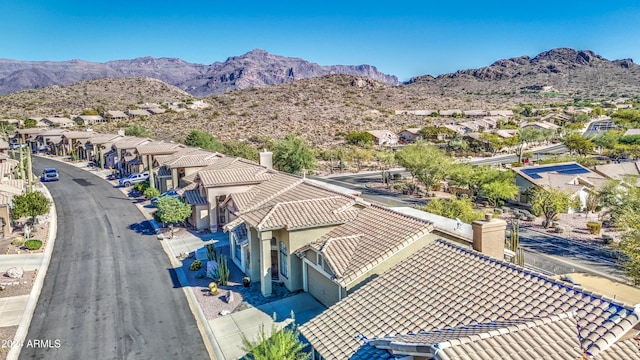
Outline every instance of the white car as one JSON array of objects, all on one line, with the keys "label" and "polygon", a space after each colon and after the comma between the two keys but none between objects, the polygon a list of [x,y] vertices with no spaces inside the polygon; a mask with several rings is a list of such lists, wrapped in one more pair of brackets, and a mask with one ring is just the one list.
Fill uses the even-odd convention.
[{"label": "white car", "polygon": [[130,174],[118,180],[120,185],[128,187],[134,184],[138,183],[143,182],[149,179],[149,175],[148,172],[147,172],[136,174]]}]

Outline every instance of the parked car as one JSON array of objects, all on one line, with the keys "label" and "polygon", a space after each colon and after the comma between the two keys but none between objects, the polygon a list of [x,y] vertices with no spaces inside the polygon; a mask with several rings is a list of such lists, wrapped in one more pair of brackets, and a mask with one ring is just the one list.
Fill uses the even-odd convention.
[{"label": "parked car", "polygon": [[165,192],[156,197],[152,198],[151,201],[152,206],[156,206],[159,199],[166,197],[170,197],[179,199],[183,198],[177,192],[177,191],[172,189]]},{"label": "parked car", "polygon": [[45,168],[42,173],[41,180],[43,182],[53,181],[57,181],[59,180],[59,176],[58,171],[54,168]]},{"label": "parked car", "polygon": [[130,174],[120,179],[119,180],[119,185],[125,186],[128,187],[134,184],[138,183],[143,182],[149,179],[149,175],[148,172],[143,172],[145,173]]}]

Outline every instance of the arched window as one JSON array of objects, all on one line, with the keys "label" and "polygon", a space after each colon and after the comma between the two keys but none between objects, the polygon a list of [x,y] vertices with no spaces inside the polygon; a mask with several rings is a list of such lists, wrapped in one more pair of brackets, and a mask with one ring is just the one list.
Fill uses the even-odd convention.
[{"label": "arched window", "polygon": [[281,241],[280,244],[280,273],[286,278],[288,278],[288,269],[287,265],[288,255],[287,248],[285,243]]}]

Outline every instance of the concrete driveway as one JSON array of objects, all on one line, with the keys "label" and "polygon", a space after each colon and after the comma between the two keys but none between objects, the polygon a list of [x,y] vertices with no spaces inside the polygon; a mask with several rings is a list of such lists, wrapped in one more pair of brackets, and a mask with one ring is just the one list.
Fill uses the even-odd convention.
[{"label": "concrete driveway", "polygon": [[278,328],[285,327],[292,323],[291,310],[295,315],[295,322],[300,326],[327,309],[306,292],[262,305],[258,307],[244,310],[211,320],[209,322],[219,349],[223,354],[217,354],[228,360],[240,358],[247,354],[242,349],[242,335],[251,340],[255,340],[262,324],[267,332],[271,329],[273,322],[272,315],[276,313],[276,324]]}]

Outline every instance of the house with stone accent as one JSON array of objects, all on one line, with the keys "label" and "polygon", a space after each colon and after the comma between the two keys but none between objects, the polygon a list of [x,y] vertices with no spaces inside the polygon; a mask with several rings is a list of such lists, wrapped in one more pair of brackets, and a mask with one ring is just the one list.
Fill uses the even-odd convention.
[{"label": "house with stone accent", "polygon": [[486,250],[503,248],[504,240],[499,237],[489,237],[477,242],[475,235],[495,227],[491,222],[500,221],[503,232],[504,222],[498,219],[474,222],[474,247],[437,238],[299,328],[312,348],[312,359],[414,359],[467,360],[526,359],[640,359],[640,353],[634,339],[640,319],[640,305],[625,304],[501,260],[500,254],[491,255]]},{"label": "house with stone accent", "polygon": [[70,154],[80,160],[88,160],[88,154],[85,145],[88,140],[92,137],[98,135],[92,131],[69,131],[61,134],[60,146],[63,146],[65,154]]},{"label": "house with stone accent", "polygon": [[105,155],[113,158],[114,162],[114,167],[122,173],[120,174],[128,174],[133,172],[130,170],[137,168],[138,156],[135,151],[138,146],[152,142],[152,139],[132,136],[124,136],[119,138],[118,138],[112,143],[110,152],[105,153]]}]

